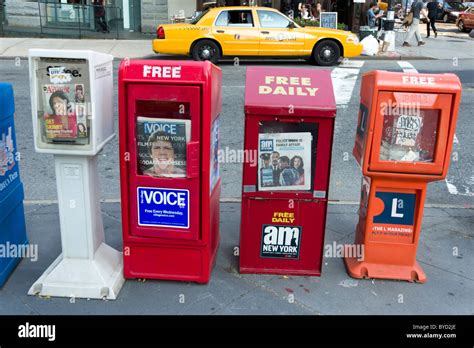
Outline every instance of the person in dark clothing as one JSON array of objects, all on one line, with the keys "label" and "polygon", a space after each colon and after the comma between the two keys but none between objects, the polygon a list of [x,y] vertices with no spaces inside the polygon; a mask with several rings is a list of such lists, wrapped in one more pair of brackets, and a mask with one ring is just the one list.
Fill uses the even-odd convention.
[{"label": "person in dark clothing", "polygon": [[280,155],[279,152],[275,151],[271,154],[271,160],[272,164],[271,166],[273,173],[273,186],[279,186],[280,184],[279,180],[280,178],[281,170],[279,164]]},{"label": "person in dark clothing", "polygon": [[280,186],[288,186],[297,185],[298,183],[299,175],[298,171],[294,168],[290,167],[290,159],[286,156],[281,156],[279,160],[280,170],[281,168],[280,178],[279,180]]},{"label": "person in dark clothing", "polygon": [[437,0],[431,0],[427,5],[428,14],[427,31],[427,38],[431,37],[430,36],[430,27],[432,28],[436,39],[437,35],[437,30],[435,25],[437,14],[438,7],[438,3]]},{"label": "person in dark clothing", "polygon": [[294,18],[301,18],[301,11],[303,4],[306,1],[302,0],[293,0],[293,6],[294,14]]},{"label": "person in dark clothing", "polygon": [[97,26],[97,31],[103,30],[101,31],[104,33],[110,33],[107,23],[106,18],[106,12],[104,4],[104,0],[96,0],[93,2],[94,10],[94,14]]}]

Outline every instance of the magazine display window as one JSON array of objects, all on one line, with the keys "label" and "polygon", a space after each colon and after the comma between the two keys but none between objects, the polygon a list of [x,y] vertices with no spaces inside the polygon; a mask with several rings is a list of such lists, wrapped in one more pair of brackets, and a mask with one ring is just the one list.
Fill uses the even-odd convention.
[{"label": "magazine display window", "polygon": [[91,51],[57,50],[30,49],[29,53],[30,75],[35,77],[31,82],[31,94],[35,143],[36,150],[40,153],[93,155],[100,151],[107,142],[114,136],[113,123],[113,89],[107,87],[113,83],[113,57],[107,54],[103,54]]},{"label": "magazine display window", "polygon": [[221,70],[208,62],[126,60],[121,63],[119,70],[119,115],[122,207],[124,246],[124,274],[126,278],[146,278],[195,281],[206,284],[209,280],[219,241],[219,213],[220,179],[218,158],[219,140],[219,116],[221,108]]},{"label": "magazine display window", "polygon": [[330,164],[336,106],[329,72],[304,69],[276,69],[249,67],[247,71],[247,79],[245,97],[245,131],[244,150],[248,153],[254,153],[255,163],[248,161],[243,164],[242,213],[240,243],[240,272],[245,273],[260,273],[310,275],[320,275],[328,196]]},{"label": "magazine display window", "polygon": [[362,75],[361,100],[353,154],[362,171],[362,182],[359,221],[356,228],[355,243],[359,248],[364,245],[365,255],[363,260],[347,256],[345,262],[349,274],[357,279],[365,277],[425,282],[428,278],[416,260],[416,253],[421,230],[424,204],[428,182],[444,179],[448,170],[461,93],[461,85],[458,77],[452,74],[415,74],[380,71],[372,71]]}]

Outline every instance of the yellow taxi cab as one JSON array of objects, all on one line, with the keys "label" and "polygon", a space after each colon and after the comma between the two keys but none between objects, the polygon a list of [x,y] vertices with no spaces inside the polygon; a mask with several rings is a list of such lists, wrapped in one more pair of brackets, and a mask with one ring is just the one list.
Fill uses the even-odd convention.
[{"label": "yellow taxi cab", "polygon": [[153,49],[155,53],[191,56],[195,60],[209,60],[215,63],[222,57],[252,56],[305,58],[320,65],[327,66],[336,64],[341,57],[352,57],[360,55],[363,48],[355,34],[346,31],[315,27],[302,27],[275,9],[264,7],[256,7],[242,6],[240,7],[219,7],[210,9],[204,12],[190,23],[182,23],[159,25],[157,29],[157,38],[153,40]]}]

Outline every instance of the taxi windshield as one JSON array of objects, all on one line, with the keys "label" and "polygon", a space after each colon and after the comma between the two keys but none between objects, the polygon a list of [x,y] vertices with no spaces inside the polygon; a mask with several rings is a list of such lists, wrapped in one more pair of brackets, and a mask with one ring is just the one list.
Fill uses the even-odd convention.
[{"label": "taxi windshield", "polygon": [[197,13],[196,17],[195,17],[191,20],[190,24],[197,24],[209,11],[209,9],[206,10],[200,13]]}]

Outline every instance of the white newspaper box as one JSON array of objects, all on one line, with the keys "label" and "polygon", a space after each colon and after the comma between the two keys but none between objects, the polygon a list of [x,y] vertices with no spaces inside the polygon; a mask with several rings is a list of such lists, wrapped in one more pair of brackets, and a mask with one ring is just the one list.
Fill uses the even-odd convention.
[{"label": "white newspaper box", "polygon": [[30,80],[33,126],[35,149],[38,153],[47,153],[54,154],[61,231],[62,253],[33,285],[29,291],[30,295],[107,299],[115,299],[124,282],[122,254],[105,243],[103,223],[100,207],[97,162],[97,153],[114,137],[113,98],[113,56],[88,50],[63,50],[29,49]]}]

